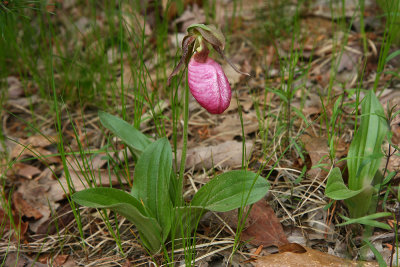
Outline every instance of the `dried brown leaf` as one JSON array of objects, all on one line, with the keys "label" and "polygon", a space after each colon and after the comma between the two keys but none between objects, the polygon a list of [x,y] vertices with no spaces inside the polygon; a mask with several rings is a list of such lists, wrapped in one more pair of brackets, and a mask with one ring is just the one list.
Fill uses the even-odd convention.
[{"label": "dried brown leaf", "polygon": [[[236,136],[242,136],[241,124],[240,119],[238,113],[230,115],[225,116],[224,120],[217,126],[211,130],[211,135],[217,139],[226,141],[231,140]],[[244,130],[246,135],[254,132],[258,130],[259,126],[256,114],[254,113],[247,114],[243,114],[243,118]]]},{"label": "dried brown leaf", "polygon": [[243,75],[237,72],[228,64],[223,64],[222,67],[224,72],[227,77],[229,82],[231,85],[231,87],[234,87],[240,80],[242,76]]},{"label": "dried brown leaf", "polygon": [[[321,165],[319,164],[324,164],[324,168],[329,170],[330,166],[329,154],[328,141],[326,137],[318,137],[306,135],[302,135],[301,139],[305,146],[305,148],[309,155],[311,160],[312,166]],[[320,167],[311,169],[307,173],[308,175],[314,178],[316,177],[320,179],[324,179],[328,173],[327,171]]]},{"label": "dried brown leaf", "polygon": [[9,107],[9,111],[19,111],[23,110],[24,111],[29,111],[25,108],[29,107],[29,106],[37,103],[40,102],[40,98],[36,95],[32,95],[34,96],[26,97],[20,97],[16,99],[11,99],[7,100],[7,104]]},{"label": "dried brown leaf", "polygon": [[11,157],[14,158],[31,157],[40,159],[48,164],[61,163],[61,159],[57,156],[52,156],[55,154],[47,149],[51,146],[55,144],[57,137],[51,136],[45,137],[41,135],[35,135],[37,136],[32,136],[27,139],[23,139],[19,140],[19,143],[14,146],[11,152]]},{"label": "dried brown leaf", "polygon": [[57,255],[53,260],[53,266],[56,267],[60,266],[64,266],[64,264],[67,260],[69,256],[70,255]]},{"label": "dried brown leaf", "polygon": [[28,218],[34,218],[35,220],[39,219],[44,216],[35,208],[31,205],[24,199],[22,194],[18,192],[14,192],[12,196],[13,203],[15,207],[15,209],[22,215],[20,216],[24,216]]},{"label": "dried brown leaf", "polygon": [[32,179],[34,175],[35,176],[41,173],[41,170],[38,168],[34,166],[23,163],[16,163],[12,166],[14,167],[8,171],[8,175],[14,174],[15,175],[21,176],[28,179]]},{"label": "dried brown leaf", "polygon": [[27,266],[34,267],[49,267],[47,266],[49,265],[38,262],[37,263],[37,259],[32,259],[25,255],[25,254],[19,252],[17,253],[8,253],[5,260],[4,264],[6,264],[3,266],[23,267]]},{"label": "dried brown leaf", "polygon": [[9,85],[8,92],[8,98],[11,99],[16,99],[24,95],[24,90],[21,83],[18,78],[13,76],[9,76],[8,78],[7,76],[8,87]]},{"label": "dried brown leaf", "polygon": [[[120,183],[117,175],[113,172],[109,172],[109,170],[103,169],[91,171],[87,171],[74,169],[69,169],[70,177],[70,182],[74,185],[75,191],[80,191],[87,188],[90,186],[85,178],[86,176],[91,183],[96,182],[98,186],[110,186],[110,181],[112,185],[117,185]],[[68,184],[64,175],[60,180],[60,183],[55,184],[55,187],[58,188],[58,192],[62,190],[61,186],[66,190],[68,190]],[[133,177],[133,173],[130,173],[130,177]],[[122,177],[122,171],[119,176]]]},{"label": "dried brown leaf", "polygon": [[187,28],[191,25],[195,23],[203,23],[207,20],[206,19],[203,9],[200,9],[198,5],[196,4],[191,5],[193,6],[187,6],[187,7],[180,17],[176,19],[173,23],[173,25],[180,24],[181,24],[181,32],[186,31]]},{"label": "dried brown leaf", "polygon": [[24,144],[29,144],[35,147],[46,147],[56,143],[58,139],[58,136],[49,136],[37,135],[36,135],[28,137],[25,141],[20,142]]},{"label": "dried brown leaf", "polygon": [[265,247],[272,246],[279,246],[288,243],[287,239],[282,226],[279,220],[276,216],[271,206],[263,199],[254,204],[247,220],[248,225],[242,233],[241,238],[243,240],[247,240],[254,245],[258,246],[261,245]]},{"label": "dried brown leaf", "polygon": [[280,253],[267,255],[257,259],[255,266],[258,267],[300,267],[311,267],[330,266],[334,267],[345,266],[358,266],[371,267],[380,266],[375,262],[360,262],[344,259],[322,252],[306,247],[304,247],[298,244],[293,243],[284,246],[283,248],[280,248]]},{"label": "dried brown leaf", "polygon": [[[289,243],[283,230],[283,228],[279,220],[276,216],[273,210],[270,206],[266,201],[267,200],[262,199],[254,204],[247,219],[245,223],[244,229],[241,234],[240,238],[244,241],[248,242],[254,245],[258,246],[262,245],[264,247],[276,246],[280,246]],[[232,211],[223,213],[221,215],[231,228],[236,229],[237,227],[238,219],[237,210]]]},{"label": "dried brown leaf", "polygon": [[[26,202],[31,206],[36,208],[35,209],[43,216],[34,222],[31,222],[29,226],[32,231],[36,232],[41,223],[45,221],[49,218],[51,214],[51,210],[56,210],[59,205],[50,193],[51,185],[58,182],[57,181],[45,179],[35,180],[31,180],[21,179],[21,184],[16,191],[21,194]],[[51,207],[50,209],[49,204]]]},{"label": "dried brown leaf", "polygon": [[[187,150],[186,166],[185,164],[186,169],[190,169],[194,167],[195,170],[208,169],[218,166],[223,167],[229,167],[231,168],[240,167],[242,163],[242,143],[235,141],[226,141],[226,142],[213,146],[205,147],[201,146],[189,149]],[[247,158],[249,158],[251,154],[251,149],[253,145],[252,141],[247,141],[246,144]],[[178,151],[177,156],[180,160],[181,151]]]}]

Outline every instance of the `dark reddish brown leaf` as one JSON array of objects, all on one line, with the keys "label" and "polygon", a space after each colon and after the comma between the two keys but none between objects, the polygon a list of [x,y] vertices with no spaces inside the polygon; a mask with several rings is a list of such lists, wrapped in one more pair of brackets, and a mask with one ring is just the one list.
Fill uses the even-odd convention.
[{"label": "dark reddish brown leaf", "polygon": [[248,227],[242,232],[241,237],[242,240],[247,240],[251,243],[257,246],[262,245],[265,247],[273,246],[280,246],[289,243],[284,232],[281,224],[270,205],[263,199],[254,204],[247,220]]},{"label": "dark reddish brown leaf", "polygon": [[28,218],[34,218],[35,220],[39,219],[43,216],[38,210],[34,208],[23,198],[22,194],[18,192],[14,192],[12,196],[13,204],[14,205],[16,210],[22,215],[20,216],[24,216]]}]

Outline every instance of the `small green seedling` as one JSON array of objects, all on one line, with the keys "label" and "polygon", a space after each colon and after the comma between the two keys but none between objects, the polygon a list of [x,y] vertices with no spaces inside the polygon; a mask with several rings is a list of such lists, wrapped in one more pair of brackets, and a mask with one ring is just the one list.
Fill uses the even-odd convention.
[{"label": "small green seedling", "polygon": [[223,212],[239,208],[257,201],[267,193],[269,184],[264,178],[255,173],[243,170],[226,172],[217,176],[197,191],[189,205],[185,205],[181,197],[175,194],[181,192],[181,185],[173,172],[171,147],[166,137],[153,142],[146,136],[125,121],[119,118],[104,112],[99,112],[100,122],[127,144],[137,158],[132,189],[130,193],[113,188],[100,187],[87,189],[73,194],[72,200],[81,205],[94,208],[107,208],[117,212],[134,224],[139,232],[142,243],[152,254],[159,252],[167,240],[184,237],[194,229],[201,216],[207,211]]},{"label": "small green seedling", "polygon": [[[348,184],[348,188],[344,183],[340,169],[336,167],[332,169],[328,177],[325,193],[329,198],[336,200],[344,200],[349,210],[350,217],[356,219],[375,212],[377,201],[377,194],[379,187],[383,182],[382,175],[378,172],[382,159],[384,155],[381,149],[382,144],[389,131],[388,124],[381,104],[371,89],[366,94],[362,103],[362,109],[361,124],[355,135],[351,143],[348,154],[347,163],[349,175]],[[351,222],[357,222],[357,219]]]}]

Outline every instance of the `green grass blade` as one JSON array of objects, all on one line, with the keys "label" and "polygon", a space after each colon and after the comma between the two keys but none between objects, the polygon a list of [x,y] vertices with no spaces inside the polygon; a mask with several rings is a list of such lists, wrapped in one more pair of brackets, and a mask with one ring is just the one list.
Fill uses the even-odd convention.
[{"label": "green grass blade", "polygon": [[336,225],[337,226],[342,226],[356,223],[384,229],[389,230],[391,230],[391,228],[388,224],[380,222],[375,221],[375,219],[377,219],[390,216],[393,214],[389,212],[379,212],[381,213],[376,213],[358,218],[350,219],[344,216],[340,216],[347,221],[346,222]]}]

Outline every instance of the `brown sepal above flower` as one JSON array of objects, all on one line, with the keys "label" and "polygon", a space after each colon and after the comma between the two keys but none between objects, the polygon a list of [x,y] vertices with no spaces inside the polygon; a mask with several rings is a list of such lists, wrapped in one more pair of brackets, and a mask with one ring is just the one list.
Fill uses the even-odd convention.
[{"label": "brown sepal above flower", "polygon": [[186,35],[183,40],[182,43],[182,56],[179,62],[174,69],[168,78],[167,84],[170,85],[171,79],[174,76],[178,73],[184,62],[186,66],[188,64],[193,53],[193,50],[196,38],[197,37],[193,36]]},{"label": "brown sepal above flower", "polygon": [[[188,34],[184,38],[182,42],[182,56],[179,62],[174,69],[168,78],[168,87],[170,83],[173,76],[177,75],[177,74],[185,62],[186,67],[189,63],[190,59],[193,55],[196,52],[197,56],[194,60],[206,61],[208,55],[208,51],[207,44],[210,44],[218,53],[222,58],[226,60],[231,67],[237,72],[244,75],[250,76],[250,74],[241,71],[225,56],[223,52],[225,45],[225,39],[221,31],[213,25],[193,24],[187,28]],[[200,51],[196,51],[199,48],[200,46]]]}]

